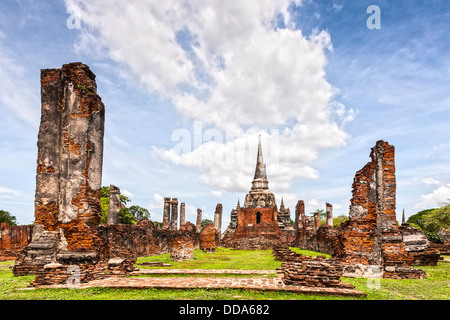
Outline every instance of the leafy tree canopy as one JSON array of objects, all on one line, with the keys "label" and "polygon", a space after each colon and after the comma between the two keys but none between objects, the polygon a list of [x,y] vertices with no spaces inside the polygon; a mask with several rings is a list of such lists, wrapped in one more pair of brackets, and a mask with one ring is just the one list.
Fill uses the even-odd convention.
[{"label": "leafy tree canopy", "polygon": [[410,224],[415,227],[417,227],[423,231],[429,240],[435,243],[443,243],[444,240],[438,233],[449,230],[450,228],[450,201],[442,204],[441,208],[429,209],[423,210],[409,217],[407,221]]},{"label": "leafy tree canopy", "polygon": [[423,230],[425,226],[425,217],[427,214],[432,212],[438,209],[425,209],[427,210],[423,210],[409,217],[407,221],[408,223],[413,224]]},{"label": "leafy tree canopy", "polygon": [[313,216],[314,216],[315,213],[319,213],[319,218],[322,219],[326,219],[326,214],[325,210],[321,209],[319,209],[315,210],[316,211],[310,213],[312,217]]},{"label": "leafy tree canopy", "polygon": [[424,226],[427,231],[434,232],[439,232],[444,230],[450,228],[450,203],[444,203],[442,207],[439,208],[425,214],[425,219]]},{"label": "leafy tree canopy", "polygon": [[7,211],[3,210],[0,210],[0,223],[7,223],[12,226],[13,226],[17,225],[16,218],[16,217],[12,215]]},{"label": "leafy tree canopy", "polygon": [[213,221],[209,219],[202,219],[201,224],[202,229],[204,226],[205,226],[209,224],[213,224]]},{"label": "leafy tree canopy", "polygon": [[[127,203],[131,202],[131,199],[121,194],[120,197],[121,208],[119,214],[120,223],[125,224],[136,224],[136,220],[149,220],[151,216],[150,212],[145,208],[141,207],[137,205],[133,205],[130,207],[126,207]],[[102,214],[101,223],[106,223],[108,214],[109,203],[110,191],[110,187],[104,185],[101,189],[101,194],[100,203],[101,201]]]}]

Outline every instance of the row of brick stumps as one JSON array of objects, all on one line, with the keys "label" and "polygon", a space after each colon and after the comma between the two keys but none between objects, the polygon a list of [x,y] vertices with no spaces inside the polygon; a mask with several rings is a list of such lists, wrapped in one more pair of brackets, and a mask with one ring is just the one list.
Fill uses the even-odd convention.
[{"label": "row of brick stumps", "polygon": [[275,260],[283,261],[281,268],[277,269],[285,285],[316,287],[338,288],[355,289],[353,285],[341,282],[340,278],[342,275],[343,267],[339,262],[332,258],[328,259],[323,255],[319,255],[313,259],[313,257],[294,252],[287,246],[280,245],[282,246],[274,246],[272,253],[274,256]]},{"label": "row of brick stumps", "polygon": [[178,198],[164,197],[163,220],[162,230],[169,232],[173,230],[173,234],[167,233],[171,239],[170,246],[171,258],[175,261],[193,259],[193,252],[194,248],[198,248],[205,252],[214,253],[217,246],[220,246],[222,215],[222,204],[217,204],[214,216],[214,223],[201,227],[202,217],[202,210],[197,208],[197,214],[196,225],[186,221],[185,214],[185,202],[180,203],[180,228],[178,229]]},{"label": "row of brick stumps", "polygon": [[333,216],[332,205],[326,202],[326,223],[323,225],[320,224],[319,212],[315,212],[313,217],[309,217],[305,215],[304,202],[303,200],[299,200],[296,205],[295,214],[296,237],[294,244],[299,247],[309,250],[326,253],[332,255],[334,252],[334,246],[333,242],[338,232],[333,228]]}]

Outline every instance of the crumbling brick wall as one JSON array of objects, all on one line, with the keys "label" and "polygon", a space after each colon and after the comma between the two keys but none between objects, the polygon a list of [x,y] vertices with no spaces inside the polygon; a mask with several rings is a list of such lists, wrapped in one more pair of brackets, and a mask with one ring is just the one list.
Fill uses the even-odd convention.
[{"label": "crumbling brick wall", "polygon": [[273,251],[272,252],[276,260],[283,261],[281,268],[277,269],[277,272],[281,275],[283,282],[287,285],[292,285],[316,287],[354,288],[354,286],[340,281],[342,274],[343,267],[339,262],[332,258],[328,259],[323,255],[319,255],[314,258],[313,257],[296,253],[289,249],[289,247],[281,245],[282,246],[274,246]]},{"label": "crumbling brick wall", "polygon": [[212,224],[208,224],[202,228],[199,235],[199,239],[200,249],[205,252],[210,253],[215,253],[216,243],[216,234],[214,224],[210,223]]},{"label": "crumbling brick wall", "polygon": [[332,255],[334,254],[334,243],[337,236],[337,230],[335,230],[333,226],[325,225],[321,225],[313,235],[309,238],[305,238],[304,242],[304,246],[302,248],[309,250],[325,253]]},{"label": "crumbling brick wall", "polygon": [[395,171],[395,147],[380,139],[372,150],[370,155],[372,160],[356,173],[354,180],[349,217],[350,219],[341,225],[335,245],[335,256],[351,263],[357,263],[369,265],[384,265],[388,266],[411,265],[413,258],[408,255],[404,246],[402,236],[398,229],[395,211],[396,184]]},{"label": "crumbling brick wall", "polygon": [[31,240],[32,233],[33,229],[33,225],[10,226],[8,223],[0,223],[0,261],[5,260],[15,260],[21,250],[27,246]]},{"label": "crumbling brick wall", "polygon": [[169,237],[169,248],[171,259],[175,261],[192,260],[194,259],[194,250],[198,242],[196,239],[198,235],[196,232],[196,226],[189,222],[185,222],[187,223],[177,231],[172,232]]},{"label": "crumbling brick wall", "polygon": [[353,285],[341,282],[340,278],[341,274],[339,268],[323,256],[317,256],[316,258],[310,259],[304,259],[296,261],[286,262],[282,263],[282,268],[283,274],[282,278],[284,283],[288,285],[294,285],[314,287],[325,287],[346,288],[355,289]]},{"label": "crumbling brick wall", "polygon": [[120,257],[124,258],[156,255],[168,252],[168,239],[167,234],[156,228],[152,221],[146,220],[148,221],[142,220],[137,225],[117,224],[113,225],[101,224],[96,229],[102,242],[101,249],[101,257]]},{"label": "crumbling brick wall", "polygon": [[64,265],[57,263],[53,263],[47,264],[35,272],[36,277],[31,283],[32,286],[42,286],[58,284],[65,285],[72,288],[76,288],[79,284],[107,277],[125,277],[126,274],[134,270],[133,261],[129,259],[114,258],[107,261],[99,261],[96,263],[89,263]]},{"label": "crumbling brick wall", "polygon": [[222,239],[223,246],[236,249],[253,250],[259,249],[260,250],[269,249],[276,245],[291,243],[293,239],[290,235],[280,230],[276,216],[276,208],[241,208],[238,214],[238,223],[234,232],[226,233]]}]

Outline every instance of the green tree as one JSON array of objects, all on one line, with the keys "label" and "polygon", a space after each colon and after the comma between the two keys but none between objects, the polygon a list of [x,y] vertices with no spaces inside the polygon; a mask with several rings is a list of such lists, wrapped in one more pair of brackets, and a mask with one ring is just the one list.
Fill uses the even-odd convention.
[{"label": "green tree", "polygon": [[136,224],[136,221],[133,215],[130,211],[130,209],[126,207],[122,207],[119,212],[119,219],[121,224]]},{"label": "green tree", "polygon": [[16,218],[16,217],[12,215],[7,211],[3,210],[0,210],[0,223],[7,223],[12,226],[13,226],[17,225]]},{"label": "green tree", "polygon": [[316,211],[310,213],[312,217],[313,216],[314,216],[315,213],[319,213],[319,218],[322,219],[326,219],[326,214],[325,210],[321,209],[319,209],[315,210]]},{"label": "green tree", "polygon": [[202,219],[201,224],[202,229],[204,226],[205,226],[209,224],[213,224],[213,221],[209,219]]},{"label": "green tree", "polygon": [[141,207],[137,205],[134,205],[129,207],[129,210],[132,215],[136,221],[139,220],[150,220],[151,216],[150,212],[145,208]]},{"label": "green tree", "polygon": [[430,232],[439,232],[444,230],[450,228],[450,202],[445,203],[439,208],[425,214],[424,219],[425,220],[424,225],[425,229]]},{"label": "green tree", "polygon": [[316,211],[310,213],[310,215],[314,217],[315,212],[316,213],[319,213],[319,217],[320,223],[321,225],[325,223],[326,221],[326,214],[325,210],[321,209],[319,209],[315,210]]},{"label": "green tree", "polygon": [[422,230],[428,239],[430,241],[436,243],[443,243],[444,239],[437,233],[446,230],[450,228],[450,203],[448,202],[442,204],[441,208],[429,209],[423,210],[409,217],[407,221],[409,224]]},{"label": "green tree", "polygon": [[344,214],[342,214],[333,218],[333,227],[336,229],[338,229],[341,223],[346,221],[349,220],[349,216]]},{"label": "green tree", "polygon": [[[122,207],[120,210],[119,215],[120,223],[127,224],[135,224],[136,222],[132,212],[130,212],[130,209],[126,207],[126,204],[131,201],[131,199],[121,194],[120,197],[120,202]],[[101,189],[101,196],[100,201],[102,210],[102,214],[101,223],[106,223],[108,214],[109,203],[110,191],[110,187],[104,185]]]},{"label": "green tree", "polygon": [[412,225],[419,228],[419,229],[424,230],[425,228],[425,217],[427,214],[432,212],[438,209],[425,209],[427,210],[423,210],[413,215],[408,218],[407,222]]}]

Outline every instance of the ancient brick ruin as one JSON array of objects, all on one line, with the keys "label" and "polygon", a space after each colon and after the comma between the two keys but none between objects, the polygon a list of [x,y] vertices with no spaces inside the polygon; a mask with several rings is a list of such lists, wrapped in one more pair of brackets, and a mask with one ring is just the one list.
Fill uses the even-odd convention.
[{"label": "ancient brick ruin", "polygon": [[272,252],[276,260],[283,261],[282,266],[278,270],[285,284],[289,285],[315,287],[341,288],[354,289],[354,286],[346,283],[341,282],[340,278],[342,275],[344,266],[333,258],[329,259],[322,255],[319,255],[313,259],[313,257],[296,253],[291,250],[286,246],[275,246]]},{"label": "ancient brick ruin", "polygon": [[341,264],[345,265],[344,272],[346,276],[364,276],[368,268],[379,267],[381,276],[388,278],[421,278],[426,276],[423,271],[411,268],[410,265],[436,265],[439,255],[437,251],[431,248],[424,234],[419,230],[405,225],[398,226],[395,213],[396,205],[395,148],[384,141],[378,141],[371,152],[371,161],[359,171],[355,175],[349,216],[349,220],[341,224],[338,229],[333,228],[332,205],[326,203],[326,224],[320,226],[318,214],[311,217],[306,216],[304,210],[304,203],[301,199],[296,206],[295,224],[297,231],[295,242],[296,246],[306,249],[330,254]]},{"label": "ancient brick ruin", "polygon": [[317,212],[314,217],[309,217],[305,215],[304,206],[304,200],[299,200],[296,206],[296,227],[297,231],[294,243],[297,246],[309,250],[330,254],[330,255],[334,254],[334,242],[337,232],[333,227],[332,204],[326,203],[327,220],[325,225],[320,225],[320,221]]},{"label": "ancient brick ruin", "polygon": [[372,160],[356,173],[354,180],[349,216],[349,220],[341,224],[335,239],[334,256],[349,265],[372,266],[384,266],[384,278],[399,278],[404,274],[406,278],[423,277],[423,272],[409,267],[413,262],[413,257],[408,254],[404,244],[402,235],[399,230],[396,218],[396,188],[395,165],[395,148],[386,142],[379,140],[372,149],[370,156]]},{"label": "ancient brick ruin", "polygon": [[120,198],[120,189],[114,185],[110,185],[110,189],[109,204],[108,209],[107,224],[118,224],[120,220],[120,211],[121,207]]},{"label": "ancient brick ruin", "polygon": [[[231,222],[224,234],[222,241],[222,246],[238,249],[268,249],[276,245],[291,243],[293,239],[292,231],[292,227],[285,226],[286,218],[286,211],[283,206],[281,221],[277,217],[278,212],[274,194],[269,191],[266,170],[266,166],[263,160],[262,147],[260,138],[258,146],[257,160],[254,178],[251,189],[246,196],[244,206],[240,207],[239,200],[237,207],[231,213]],[[290,224],[290,218],[287,223]],[[283,226],[280,229],[279,225]]]},{"label": "ancient brick ruin", "polygon": [[406,223],[403,223],[399,228],[399,230],[402,235],[405,248],[408,254],[413,257],[412,265],[422,266],[429,265],[436,266],[440,258],[440,251],[432,245],[423,232],[417,228],[413,227]]},{"label": "ancient brick ruin", "polygon": [[64,64],[61,69],[49,69],[41,70],[41,120],[37,144],[38,148],[35,203],[35,224],[43,225],[46,231],[57,231],[62,227],[67,243],[68,250],[95,250],[94,237],[89,226],[99,224],[101,216],[101,208],[99,203],[102,171],[103,151],[104,119],[105,115],[104,106],[96,92],[97,88],[94,75],[87,66],[81,63]]},{"label": "ancient brick ruin", "polygon": [[35,225],[31,242],[22,252],[14,267],[14,274],[19,275],[31,270],[36,273],[48,264],[59,267],[75,261],[90,263],[101,260],[98,234],[91,228],[99,224],[101,216],[100,195],[103,153],[104,117],[104,106],[96,91],[95,75],[90,71],[89,67],[81,63],[64,64],[61,69],[49,69],[41,70],[41,120],[38,137],[38,144],[35,203]]},{"label": "ancient brick ruin", "polygon": [[19,254],[21,250],[25,247],[30,243],[34,225],[11,226],[6,223],[0,223],[0,261],[9,260],[15,260]]},{"label": "ancient brick ruin", "polygon": [[[101,213],[100,194],[102,171],[104,119],[105,115],[104,106],[96,92],[95,76],[86,65],[79,63],[64,64],[61,69],[46,69],[41,71],[41,123],[39,128],[35,203],[35,225],[31,228],[19,228],[5,227],[0,239],[1,249],[8,248],[9,239],[16,239],[9,246],[16,251],[9,253],[15,255],[21,250],[13,269],[14,275],[36,274],[34,285],[65,283],[70,277],[72,269],[77,271],[81,282],[108,276],[123,276],[134,269],[133,264],[138,256],[145,256],[169,252],[174,260],[193,259],[193,250],[200,247],[200,230],[195,225],[185,221],[184,203],[181,204],[180,220],[181,225],[178,230],[178,202],[176,198],[166,198],[164,209],[164,229],[157,229],[151,221],[141,221],[136,225],[124,225],[119,223],[120,200],[120,189],[111,184],[110,189],[110,200],[107,224],[100,224]],[[206,240],[206,250],[213,253],[216,242],[210,243]],[[202,235],[206,239],[210,236],[206,230]],[[15,236],[8,238],[8,233]]]},{"label": "ancient brick ruin", "polygon": [[[279,271],[285,284],[301,286],[351,288],[339,280],[340,276],[365,276],[368,269],[376,267],[380,270],[380,277],[397,279],[404,278],[418,279],[427,276],[422,270],[411,268],[410,265],[436,265],[440,251],[428,241],[422,232],[406,224],[399,227],[396,218],[396,205],[395,148],[386,142],[378,141],[370,153],[371,161],[355,174],[349,217],[337,230],[333,226],[333,209],[331,204],[325,203],[327,216],[325,224],[321,225],[318,213],[306,217],[304,201],[299,200],[295,208],[295,224],[291,224],[290,209],[285,207],[282,199],[278,210],[274,194],[269,190],[261,143],[259,140],[254,180],[242,207],[238,199],[236,208],[231,211],[230,225],[222,235],[222,204],[217,204],[214,215],[214,223],[201,227],[202,211],[198,208],[196,224],[186,221],[185,204],[174,197],[164,197],[162,228],[144,219],[135,225],[120,224],[120,188],[110,185],[110,199],[107,223],[101,224],[100,190],[102,173],[104,113],[105,109],[96,91],[95,75],[83,63],[69,63],[58,69],[41,70],[41,121],[38,140],[34,226],[0,226],[0,255],[3,259],[18,257],[13,269],[14,275],[36,274],[33,285],[67,284],[75,271],[81,283],[110,276],[122,277],[133,271],[137,257],[169,253],[174,262],[194,258],[195,248],[213,254],[220,245],[236,249],[273,249],[275,259],[284,261]],[[330,254],[330,260],[322,256],[312,258],[291,252],[289,245]],[[448,243],[440,248],[448,253]]]}]

